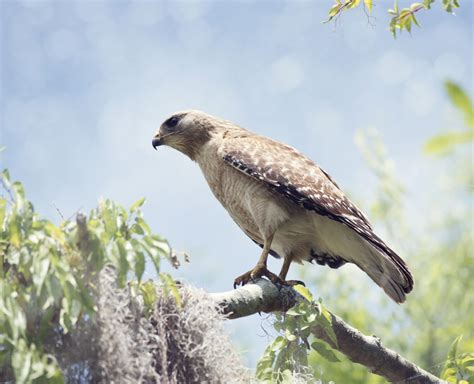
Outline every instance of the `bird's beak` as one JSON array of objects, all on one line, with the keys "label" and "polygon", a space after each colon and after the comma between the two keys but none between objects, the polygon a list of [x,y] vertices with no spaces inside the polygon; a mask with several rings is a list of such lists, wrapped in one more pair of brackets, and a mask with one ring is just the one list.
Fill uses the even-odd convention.
[{"label": "bird's beak", "polygon": [[160,135],[161,134],[157,134],[153,139],[152,141],[152,145],[155,150],[157,149],[157,147],[163,144],[162,139]]}]

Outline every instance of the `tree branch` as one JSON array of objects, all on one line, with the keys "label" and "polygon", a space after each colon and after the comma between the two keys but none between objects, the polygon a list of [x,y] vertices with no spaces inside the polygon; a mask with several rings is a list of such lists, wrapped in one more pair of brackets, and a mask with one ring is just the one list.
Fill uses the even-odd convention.
[{"label": "tree branch", "polygon": [[[335,349],[346,355],[351,361],[365,366],[372,372],[385,378],[391,382],[402,383],[443,383],[443,381],[404,358],[394,351],[382,346],[380,339],[372,336],[366,336],[356,329],[347,324],[337,316],[331,313],[332,321],[332,326],[337,338],[337,346],[333,343],[324,330],[320,326],[312,327],[312,334],[317,338],[325,341]],[[222,312],[232,319],[251,315],[260,312],[273,312],[278,311],[285,312],[304,298],[290,287],[279,288],[269,281],[264,279],[258,279],[255,283],[250,284],[232,291],[211,294],[211,296],[218,304],[222,308]]]}]

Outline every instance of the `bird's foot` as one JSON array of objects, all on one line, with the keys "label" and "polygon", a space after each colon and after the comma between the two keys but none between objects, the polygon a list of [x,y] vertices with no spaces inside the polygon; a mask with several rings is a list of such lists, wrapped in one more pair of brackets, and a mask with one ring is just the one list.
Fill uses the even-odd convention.
[{"label": "bird's foot", "polygon": [[243,286],[252,281],[258,278],[265,276],[273,283],[280,286],[293,286],[299,284],[305,286],[305,285],[302,281],[294,280],[285,280],[281,278],[277,275],[271,272],[267,269],[266,265],[262,264],[256,264],[255,268],[237,277],[234,281],[234,289],[241,285]]},{"label": "bird's foot", "polygon": [[243,286],[250,282],[256,280],[256,279],[264,276],[274,283],[282,283],[283,281],[275,274],[271,272],[267,269],[266,265],[262,264],[257,264],[253,269],[237,277],[234,281],[234,289],[241,285]]}]

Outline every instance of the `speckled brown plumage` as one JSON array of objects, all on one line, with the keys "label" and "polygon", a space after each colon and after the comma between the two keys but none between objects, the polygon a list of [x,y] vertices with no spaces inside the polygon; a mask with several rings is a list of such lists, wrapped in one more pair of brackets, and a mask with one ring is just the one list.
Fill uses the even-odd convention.
[{"label": "speckled brown plumage", "polygon": [[256,268],[239,277],[236,281],[244,283],[257,274],[264,274],[273,280],[277,277],[266,270],[266,258],[269,253],[284,258],[284,263],[279,279],[284,280],[291,262],[314,261],[337,269],[348,261],[356,264],[363,270],[397,302],[403,302],[413,286],[413,278],[404,261],[375,234],[367,218],[344,194],[332,178],[311,160],[293,148],[265,137],[253,133],[225,120],[219,119],[198,111],[188,111],[175,114],[162,125],[153,145],[166,144],[182,152],[198,163],[213,193],[243,231],[254,241],[264,248]]}]

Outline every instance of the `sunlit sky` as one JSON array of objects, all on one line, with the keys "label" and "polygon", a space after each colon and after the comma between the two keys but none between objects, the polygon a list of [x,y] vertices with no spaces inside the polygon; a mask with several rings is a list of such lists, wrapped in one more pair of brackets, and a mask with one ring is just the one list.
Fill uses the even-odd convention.
[{"label": "sunlit sky", "polygon": [[[260,251],[237,227],[212,195],[198,167],[181,154],[168,148],[152,149],[151,137],[162,121],[176,110],[199,109],[235,122],[247,128],[295,146],[325,168],[344,189],[363,202],[373,196],[375,181],[354,142],[355,131],[372,127],[378,129],[396,166],[398,176],[405,184],[417,217],[424,214],[424,189],[437,174],[436,165],[420,151],[425,140],[439,131],[458,128],[459,120],[446,98],[441,84],[448,78],[458,82],[472,93],[473,31],[473,2],[464,0],[455,15],[448,14],[436,3],[431,11],[419,12],[421,27],[394,40],[388,31],[387,1],[376,1],[373,18],[368,20],[362,9],[347,11],[335,24],[323,24],[331,0],[290,2],[274,1],[155,2],[147,1],[0,1],[1,47],[0,146],[6,147],[0,158],[2,168],[8,167],[13,178],[22,181],[38,212],[59,223],[58,209],[65,218],[92,208],[100,197],[111,198],[127,206],[140,197],[147,197],[144,213],[153,230],[167,237],[176,250],[190,253],[191,262],[172,274],[209,291],[229,290],[235,277],[254,266]],[[259,327],[260,318],[236,321],[231,328],[252,365],[267,341]],[[361,273],[354,270],[355,278],[369,279]],[[288,278],[298,277],[295,267]],[[280,262],[273,262],[273,269],[278,270]]]}]

